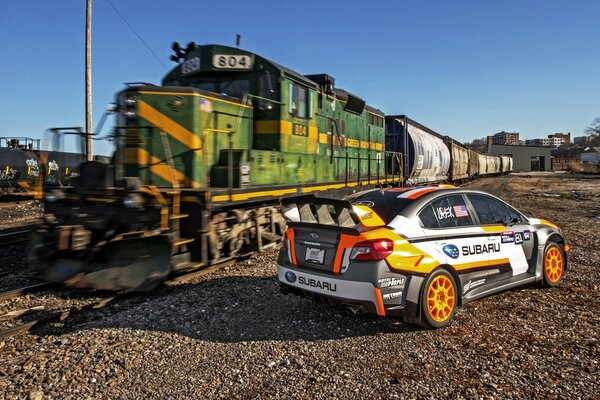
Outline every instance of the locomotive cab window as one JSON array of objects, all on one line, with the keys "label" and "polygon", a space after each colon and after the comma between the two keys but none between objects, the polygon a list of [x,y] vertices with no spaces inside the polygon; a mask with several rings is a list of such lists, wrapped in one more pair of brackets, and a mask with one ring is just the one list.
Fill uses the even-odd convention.
[{"label": "locomotive cab window", "polygon": [[289,83],[289,111],[290,115],[301,118],[312,118],[312,95],[306,87],[303,87],[293,83]]},{"label": "locomotive cab window", "polygon": [[194,77],[194,81],[187,84],[189,86],[231,97],[242,99],[244,95],[250,92],[250,82],[248,78],[228,75],[226,76],[204,76],[200,79]]},{"label": "locomotive cab window", "polygon": [[267,72],[259,77],[259,96],[263,98],[258,101],[259,108],[263,110],[269,110],[273,108],[275,103],[265,100],[270,99],[278,103],[279,97],[279,86],[276,80],[272,74],[268,70]]}]

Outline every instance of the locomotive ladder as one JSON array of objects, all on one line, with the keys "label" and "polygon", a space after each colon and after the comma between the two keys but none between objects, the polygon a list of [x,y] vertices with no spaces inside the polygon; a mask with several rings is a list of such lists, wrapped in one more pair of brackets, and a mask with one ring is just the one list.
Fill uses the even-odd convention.
[{"label": "locomotive ladder", "polygon": [[160,136],[166,161],[169,168],[169,177],[171,180],[171,185],[173,188],[172,194],[173,198],[173,212],[170,218],[173,222],[172,228],[175,233],[175,242],[172,244],[178,249],[177,253],[173,255],[173,257],[180,258],[184,265],[189,263],[189,253],[186,244],[194,241],[194,239],[185,239],[181,237],[179,226],[179,220],[188,216],[180,214],[181,206],[181,189],[175,170],[175,165],[173,161],[173,154],[169,143],[169,139],[166,132],[160,129]]}]

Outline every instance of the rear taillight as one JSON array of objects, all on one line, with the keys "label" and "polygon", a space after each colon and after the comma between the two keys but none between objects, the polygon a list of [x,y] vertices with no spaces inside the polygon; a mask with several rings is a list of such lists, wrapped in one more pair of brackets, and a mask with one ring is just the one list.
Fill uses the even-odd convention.
[{"label": "rear taillight", "polygon": [[392,253],[394,244],[392,240],[386,239],[378,239],[376,240],[370,240],[357,243],[353,248],[351,254],[351,259],[359,261],[372,261],[383,260]]}]

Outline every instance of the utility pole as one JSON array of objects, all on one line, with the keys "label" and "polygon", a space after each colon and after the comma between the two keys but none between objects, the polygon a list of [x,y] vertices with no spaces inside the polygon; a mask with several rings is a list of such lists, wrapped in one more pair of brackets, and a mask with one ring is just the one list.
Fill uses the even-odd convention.
[{"label": "utility pole", "polygon": [[86,115],[86,153],[88,161],[92,161],[92,109],[91,86],[91,34],[92,0],[87,0],[86,13],[86,25],[85,48],[85,85],[86,105],[85,109]]}]

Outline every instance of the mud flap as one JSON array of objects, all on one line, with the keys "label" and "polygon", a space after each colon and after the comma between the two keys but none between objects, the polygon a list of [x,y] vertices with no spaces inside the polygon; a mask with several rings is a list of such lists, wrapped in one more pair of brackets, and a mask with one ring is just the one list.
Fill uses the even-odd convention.
[{"label": "mud flap", "polygon": [[[37,266],[30,262],[30,268],[35,269],[34,276],[45,280],[64,283],[70,286],[103,290],[150,291],[170,274],[170,262],[172,246],[167,235],[158,236],[144,237],[116,240],[94,248],[90,256],[85,259],[50,256],[45,259],[39,259],[44,256],[39,252],[44,250],[38,246],[38,255],[32,254],[30,258],[37,258]],[[31,243],[42,243],[33,235]]]}]

